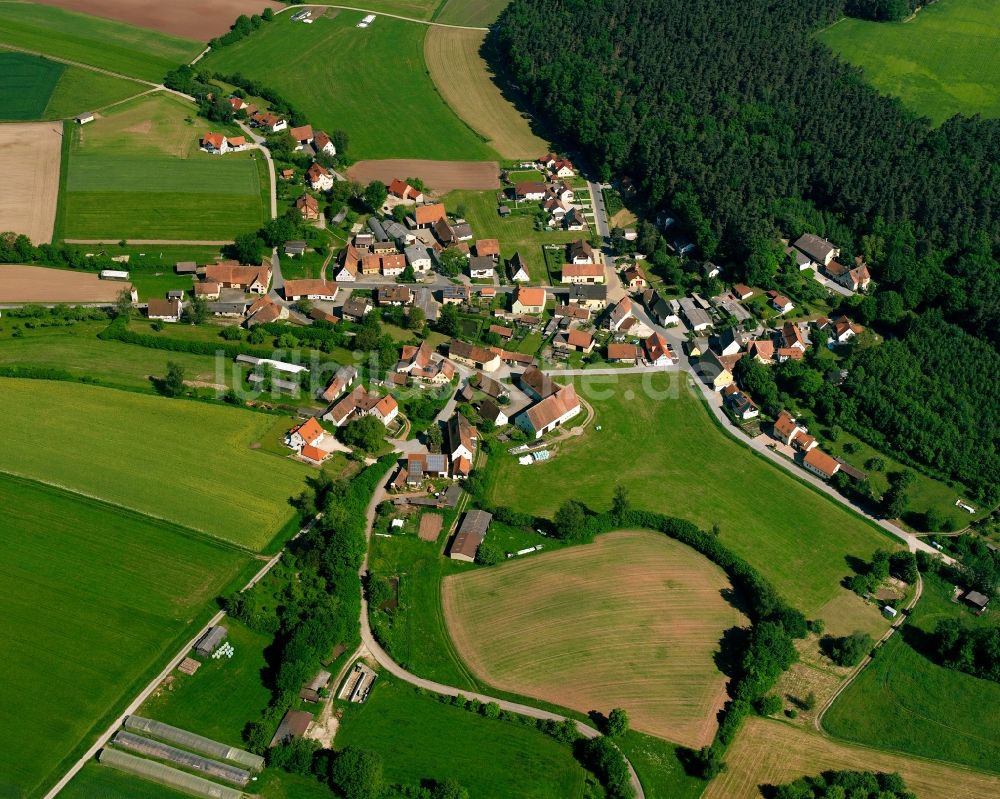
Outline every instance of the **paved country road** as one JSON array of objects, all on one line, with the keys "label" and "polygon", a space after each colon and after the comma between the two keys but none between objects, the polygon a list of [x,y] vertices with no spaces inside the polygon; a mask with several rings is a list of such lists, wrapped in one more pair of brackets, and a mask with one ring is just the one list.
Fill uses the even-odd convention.
[{"label": "paved country road", "polygon": [[[375,639],[370,628],[367,599],[362,594],[361,625],[362,645],[351,658],[367,654],[371,656],[383,669],[397,678],[420,688],[447,696],[462,696],[484,703],[494,702],[504,710],[532,718],[560,722],[567,718],[561,715],[525,704],[513,702],[483,694],[456,688],[419,677],[409,672],[394,661]],[[366,512],[366,535],[369,546],[359,573],[364,576],[368,569],[368,554],[377,506],[385,498],[384,487],[380,484],[373,495]],[[645,799],[645,795],[638,777],[630,761],[625,758],[636,799]],[[596,738],[601,734],[597,729],[578,720],[573,720],[580,734],[587,738]]]}]

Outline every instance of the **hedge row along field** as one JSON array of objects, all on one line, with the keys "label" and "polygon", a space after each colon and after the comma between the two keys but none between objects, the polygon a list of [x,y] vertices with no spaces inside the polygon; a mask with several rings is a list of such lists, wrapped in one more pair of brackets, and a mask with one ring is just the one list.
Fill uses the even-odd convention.
[{"label": "hedge row along field", "polygon": [[275,422],[272,416],[216,405],[178,401],[74,383],[4,379],[0,393],[0,432],[6,442],[2,470],[51,483],[254,550],[262,550],[293,516],[286,499],[301,490],[305,473],[300,465],[250,449]]}]

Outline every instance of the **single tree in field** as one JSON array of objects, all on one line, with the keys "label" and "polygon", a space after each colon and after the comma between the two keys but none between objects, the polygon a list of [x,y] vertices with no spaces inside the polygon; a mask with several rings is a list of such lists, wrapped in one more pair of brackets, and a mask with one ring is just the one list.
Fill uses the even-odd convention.
[{"label": "single tree in field", "polygon": [[619,737],[623,736],[628,732],[629,726],[629,719],[626,711],[621,708],[613,708],[608,716],[607,725],[607,734],[611,737]]},{"label": "single tree in field", "polygon": [[587,535],[587,520],[584,505],[574,500],[567,500],[560,506],[555,515],[554,520],[556,536],[567,541],[583,541]]},{"label": "single tree in field", "polygon": [[184,387],[184,367],[176,362],[167,361],[167,372],[163,382],[163,392],[166,396],[173,397],[179,396],[183,393]]},{"label": "single tree in field", "polygon": [[617,518],[621,518],[630,510],[630,501],[627,487],[620,483],[615,486],[612,504],[612,514]]},{"label": "single tree in field", "polygon": [[131,318],[133,309],[131,294],[130,290],[123,288],[118,294],[116,300],[114,313],[116,318],[123,318],[127,320]]}]

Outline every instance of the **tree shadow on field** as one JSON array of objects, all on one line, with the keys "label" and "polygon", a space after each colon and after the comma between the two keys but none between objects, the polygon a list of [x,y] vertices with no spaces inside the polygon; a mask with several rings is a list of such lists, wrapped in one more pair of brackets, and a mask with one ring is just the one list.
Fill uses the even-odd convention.
[{"label": "tree shadow on field", "polygon": [[749,632],[746,628],[735,626],[726,630],[720,640],[719,649],[713,655],[714,662],[719,671],[729,678],[734,678],[739,672],[741,656],[747,647]]},{"label": "tree shadow on field", "polygon": [[742,593],[729,586],[720,590],[720,595],[725,602],[748,618],[751,618],[753,610]]},{"label": "tree shadow on field", "polygon": [[608,734],[608,719],[606,715],[596,710],[590,710],[587,715],[590,720],[596,728],[603,734]]},{"label": "tree shadow on field", "polygon": [[870,569],[870,565],[864,560],[853,555],[847,554],[844,559],[850,569],[856,574],[862,575],[867,574]]}]

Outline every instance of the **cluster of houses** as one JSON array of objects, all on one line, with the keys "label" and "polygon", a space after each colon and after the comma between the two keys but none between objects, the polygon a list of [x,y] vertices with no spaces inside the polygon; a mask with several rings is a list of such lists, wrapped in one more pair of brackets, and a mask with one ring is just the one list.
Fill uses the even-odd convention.
[{"label": "cluster of houses", "polygon": [[[251,266],[242,265],[234,261],[221,261],[213,264],[200,266],[194,262],[178,262],[174,267],[178,274],[189,275],[194,279],[193,290],[194,297],[205,300],[208,312],[217,317],[242,319],[247,326],[288,318],[288,310],[270,299],[267,295],[271,279],[271,270],[269,265]],[[183,313],[185,292],[180,290],[168,291],[165,299],[151,298],[147,304],[147,316],[150,320],[173,323],[180,322]]]},{"label": "cluster of houses", "polygon": [[853,267],[842,264],[836,260],[840,255],[840,249],[827,240],[813,234],[804,234],[784,250],[789,256],[794,258],[800,271],[811,269],[822,273],[827,277],[852,292],[864,292],[869,288],[871,277],[867,266],[860,256],[855,258],[855,263]]},{"label": "cluster of houses", "polygon": [[831,480],[839,471],[856,481],[864,480],[867,475],[840,459],[836,458],[821,450],[815,438],[810,434],[805,426],[785,410],[782,410],[775,421],[772,430],[772,437],[786,447],[791,448],[797,461],[807,470],[825,480]]}]

